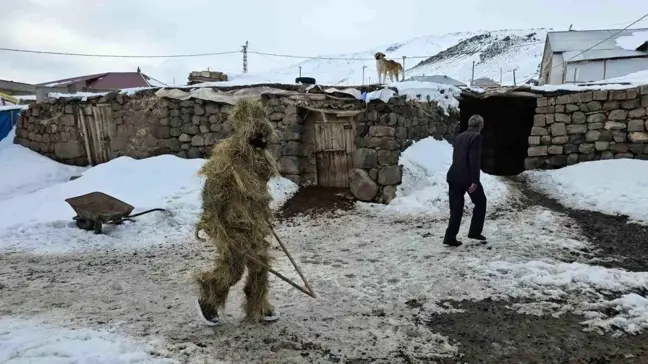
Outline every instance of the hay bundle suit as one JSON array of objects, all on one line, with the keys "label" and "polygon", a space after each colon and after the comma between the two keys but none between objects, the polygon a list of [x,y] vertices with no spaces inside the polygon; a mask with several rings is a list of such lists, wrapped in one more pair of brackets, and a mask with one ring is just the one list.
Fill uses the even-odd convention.
[{"label": "hay bundle suit", "polygon": [[279,175],[275,161],[265,148],[267,141],[274,133],[273,127],[267,119],[261,103],[257,101],[241,100],[233,109],[229,117],[233,130],[233,135],[215,146],[209,159],[198,173],[206,177],[202,192],[202,214],[196,229],[196,237],[200,229],[204,231],[217,248],[216,267],[212,270],[198,274],[197,279],[200,290],[199,306],[205,319],[218,324],[218,310],[224,306],[231,286],[240,281],[247,266],[248,275],[244,288],[246,302],[244,307],[246,318],[253,321],[274,316],[276,313],[268,301],[269,282],[267,268],[252,261],[241,252],[245,252],[267,265],[271,259],[268,250],[270,245],[266,238],[271,232],[272,211],[269,206],[272,198],[267,187],[268,179]]}]

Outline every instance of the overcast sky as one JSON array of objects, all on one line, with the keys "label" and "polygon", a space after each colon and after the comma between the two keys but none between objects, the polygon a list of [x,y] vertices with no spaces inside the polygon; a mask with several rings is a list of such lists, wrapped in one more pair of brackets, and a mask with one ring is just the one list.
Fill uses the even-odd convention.
[{"label": "overcast sky", "polygon": [[[103,54],[138,55],[160,55],[238,51],[247,39],[251,51],[311,56],[362,51],[377,46],[406,41],[417,36],[474,30],[546,28],[566,31],[571,23],[575,29],[600,28],[622,28],[648,12],[648,0],[455,0],[449,1],[419,0],[153,0],[0,0],[0,47],[46,51]],[[135,71],[139,65],[143,72],[166,83],[185,84],[189,71],[209,68],[232,73],[241,72],[241,54],[192,58],[158,59],[118,59],[29,54],[0,51],[0,79],[37,83],[88,74],[112,71]],[[254,55],[249,55],[249,72],[256,72],[282,67],[300,61],[294,59]],[[648,17],[632,28],[648,27]]]}]

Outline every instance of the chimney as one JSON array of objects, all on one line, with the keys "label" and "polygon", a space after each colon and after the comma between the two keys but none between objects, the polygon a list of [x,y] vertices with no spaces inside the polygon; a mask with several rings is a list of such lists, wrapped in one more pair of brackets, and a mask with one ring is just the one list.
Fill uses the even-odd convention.
[{"label": "chimney", "polygon": [[141,73],[140,67],[138,65],[137,72],[137,73]]}]

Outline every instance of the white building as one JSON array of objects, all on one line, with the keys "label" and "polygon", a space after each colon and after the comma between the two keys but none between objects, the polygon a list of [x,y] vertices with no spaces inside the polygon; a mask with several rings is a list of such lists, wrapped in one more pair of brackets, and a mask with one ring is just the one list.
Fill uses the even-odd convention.
[{"label": "white building", "polygon": [[648,69],[648,29],[627,29],[609,39],[608,38],[620,30],[559,31],[547,33],[540,73],[539,84],[559,84],[579,82],[599,81],[605,79],[624,76],[636,72]]}]

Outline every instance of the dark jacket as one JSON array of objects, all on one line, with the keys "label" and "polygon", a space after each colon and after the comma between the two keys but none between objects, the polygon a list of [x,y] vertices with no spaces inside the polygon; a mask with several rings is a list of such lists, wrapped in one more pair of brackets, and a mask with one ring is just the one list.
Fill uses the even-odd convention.
[{"label": "dark jacket", "polygon": [[447,173],[447,182],[457,184],[467,188],[473,183],[478,184],[480,180],[481,157],[482,139],[482,134],[472,131],[465,131],[456,137],[453,144],[453,159],[452,164]]}]

